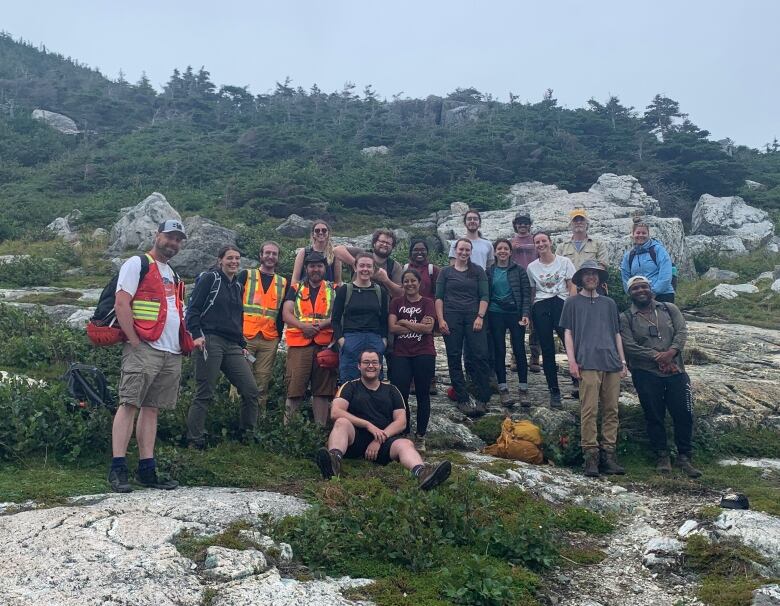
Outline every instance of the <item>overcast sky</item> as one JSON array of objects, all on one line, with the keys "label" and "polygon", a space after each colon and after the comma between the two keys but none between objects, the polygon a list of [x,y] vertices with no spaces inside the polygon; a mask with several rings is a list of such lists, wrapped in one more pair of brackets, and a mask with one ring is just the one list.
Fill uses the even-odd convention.
[{"label": "overcast sky", "polygon": [[254,94],[269,91],[287,76],[306,90],[314,83],[327,92],[341,89],[345,81],[353,81],[360,91],[368,83],[384,98],[403,91],[404,96],[423,97],[471,86],[506,101],[510,91],[527,101],[541,100],[544,90],[551,87],[560,104],[571,108],[584,106],[590,97],[603,101],[611,94],[642,111],[657,92],[676,99],[695,124],[711,131],[713,139],[729,137],[742,144],[759,147],[780,135],[780,2],[773,0],[526,1],[396,0],[387,3],[368,0],[219,0],[136,0],[126,3],[105,0],[1,2],[0,29],[97,68],[114,79],[122,69],[129,81],[136,82],[143,70],[158,89],[176,68],[206,66],[216,84],[247,85]]}]

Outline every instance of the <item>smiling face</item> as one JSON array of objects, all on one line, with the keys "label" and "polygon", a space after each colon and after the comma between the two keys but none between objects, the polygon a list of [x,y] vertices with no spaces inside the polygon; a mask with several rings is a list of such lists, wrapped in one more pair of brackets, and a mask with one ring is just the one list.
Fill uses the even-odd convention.
[{"label": "smiling face", "polygon": [[540,255],[543,253],[549,252],[551,248],[551,242],[549,238],[545,233],[539,233],[534,236],[534,244],[537,251]]},{"label": "smiling face", "polygon": [[416,297],[419,293],[420,287],[420,282],[415,275],[409,272],[403,275],[402,285],[405,293],[408,297],[412,298]]},{"label": "smiling face", "polygon": [[638,225],[634,227],[632,234],[634,244],[641,246],[649,240],[649,230],[647,226],[643,225]]},{"label": "smiling face", "polygon": [[271,244],[266,244],[263,248],[260,256],[260,260],[262,267],[266,272],[273,273],[278,263],[279,257],[279,248]]},{"label": "smiling face", "polygon": [[393,238],[384,234],[380,234],[373,246],[373,251],[376,256],[382,259],[388,258],[392,252],[395,243]]},{"label": "smiling face", "polygon": [[578,216],[572,219],[570,226],[574,239],[579,240],[584,239],[587,234],[588,228],[588,221],[585,217]]},{"label": "smiling face", "polygon": [[590,291],[595,291],[599,285],[600,280],[598,271],[593,269],[583,270],[582,277],[582,285],[585,290]]},{"label": "smiling face", "polygon": [[503,242],[499,242],[495,248],[495,256],[500,262],[504,263],[508,261],[511,255],[511,248],[507,243]]},{"label": "smiling face", "polygon": [[317,286],[323,279],[325,272],[325,264],[320,262],[315,263],[310,263],[306,265],[306,275],[307,279],[311,285]]},{"label": "smiling face", "polygon": [[374,261],[371,257],[365,256],[359,258],[356,262],[356,270],[355,274],[358,279],[364,282],[370,281],[374,273]]},{"label": "smiling face", "polygon": [[319,243],[324,244],[328,241],[329,235],[329,229],[327,225],[323,223],[319,222],[320,223],[315,223],[312,229],[312,238],[315,242]]},{"label": "smiling face", "polygon": [[531,225],[523,222],[524,223],[518,223],[514,225],[515,232],[520,236],[527,236],[530,232]]},{"label": "smiling face", "polygon": [[239,252],[234,250],[229,250],[219,259],[218,263],[220,268],[227,276],[232,278],[238,271],[240,264],[240,260],[241,256]]},{"label": "smiling face", "polygon": [[417,242],[412,248],[410,252],[410,258],[412,262],[419,265],[428,263],[428,250],[425,244],[421,242]]},{"label": "smiling face", "polygon": [[470,242],[464,241],[458,241],[456,245],[455,252],[455,259],[466,263],[470,258],[471,253],[472,249]]},{"label": "smiling face", "polygon": [[633,303],[638,307],[645,307],[653,300],[653,295],[650,284],[643,282],[635,282],[629,289],[629,295]]},{"label": "smiling face", "polygon": [[168,260],[175,256],[179,251],[185,238],[180,232],[168,232],[166,233],[157,233],[154,244],[154,248],[155,256],[161,260]]},{"label": "smiling face", "polygon": [[470,212],[465,215],[464,219],[464,223],[468,232],[471,233],[476,233],[479,229],[481,225],[481,220],[479,214],[472,212]]},{"label": "smiling face", "polygon": [[377,352],[364,352],[360,357],[358,365],[362,378],[368,381],[374,381],[378,378],[381,368],[379,360],[379,356]]}]

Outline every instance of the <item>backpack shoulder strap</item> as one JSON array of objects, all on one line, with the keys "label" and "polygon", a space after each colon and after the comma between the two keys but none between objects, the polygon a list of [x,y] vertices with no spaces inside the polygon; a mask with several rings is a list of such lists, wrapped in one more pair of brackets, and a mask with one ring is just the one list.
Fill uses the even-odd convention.
[{"label": "backpack shoulder strap", "polygon": [[379,305],[381,312],[382,304],[382,290],[381,288],[378,284],[374,284],[374,291],[377,297]]},{"label": "backpack shoulder strap", "polygon": [[630,308],[623,312],[623,314],[627,321],[629,325],[629,329],[633,332],[633,316],[631,313]]},{"label": "backpack shoulder strap", "polygon": [[346,295],[345,299],[344,308],[346,309],[352,297],[354,290],[354,286],[352,282],[348,282],[346,285]]}]

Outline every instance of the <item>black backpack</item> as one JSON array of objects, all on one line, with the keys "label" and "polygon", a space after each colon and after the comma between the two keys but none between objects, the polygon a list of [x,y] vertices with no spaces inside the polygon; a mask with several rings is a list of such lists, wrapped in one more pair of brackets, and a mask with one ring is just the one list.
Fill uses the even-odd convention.
[{"label": "black backpack", "polygon": [[[635,259],[637,253],[636,248],[632,248],[632,249],[629,253],[628,266],[630,272],[633,263],[634,257]],[[654,264],[658,265],[656,258],[656,254],[655,245],[653,245],[648,248],[648,252],[650,257]]]},{"label": "black backpack", "polygon": [[[111,326],[116,322],[115,309],[116,288],[118,283],[119,271],[111,279],[101,292],[94,314],[90,320],[90,322],[98,326]],[[141,267],[139,279],[139,285],[149,271],[149,259],[147,255],[138,255],[141,260]],[[176,278],[178,282],[178,276]]]},{"label": "black backpack", "polygon": [[102,371],[96,367],[72,362],[68,370],[62,378],[66,381],[68,393],[76,400],[76,404],[71,404],[72,410],[104,407],[112,411],[116,408],[113,396],[109,390],[106,379]]}]

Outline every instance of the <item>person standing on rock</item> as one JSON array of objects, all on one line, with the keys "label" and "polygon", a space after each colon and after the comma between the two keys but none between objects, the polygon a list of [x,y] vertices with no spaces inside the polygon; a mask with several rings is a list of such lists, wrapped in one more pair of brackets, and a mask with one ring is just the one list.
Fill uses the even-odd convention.
[{"label": "person standing on rock", "polygon": [[152,248],[147,254],[148,263],[146,271],[141,256],[134,256],[123,263],[118,276],[115,299],[116,318],[128,341],[123,346],[120,381],[118,391],[119,406],[113,419],[112,436],[112,460],[108,481],[113,491],[123,493],[131,492],[132,488],[129,482],[126,454],[134,426],[139,453],[139,461],[136,478],[144,486],[167,490],[176,488],[177,482],[158,478],[154,453],[159,410],[173,409],[177,402],[181,372],[181,355],[190,353],[193,345],[191,337],[186,331],[183,313],[184,286],[168,263],[179,251],[186,236],[183,225],[177,220],[167,220],[160,223]]},{"label": "person standing on rock", "polygon": [[341,284],[342,268],[342,262],[335,255],[335,250],[331,240],[331,230],[329,224],[322,220],[317,220],[312,224],[310,246],[297,250],[290,284],[295,285],[302,281],[306,277],[305,257],[309,252],[316,251],[322,253],[326,260],[325,280],[337,284]]},{"label": "person standing on rock", "polygon": [[[390,257],[397,243],[397,238],[392,230],[380,228],[374,231],[372,237],[370,254],[374,261],[374,273],[371,279],[385,290],[390,298],[402,296],[404,291],[401,285],[401,275],[403,271],[403,266]],[[356,258],[359,253],[366,253],[362,248],[339,245],[334,250],[336,257],[355,271]]]},{"label": "person standing on rock", "polygon": [[674,436],[678,454],[676,464],[691,478],[699,477],[702,473],[692,465],[693,408],[690,381],[683,364],[682,355],[687,336],[687,327],[683,315],[674,304],[661,302],[654,299],[650,281],[645,276],[634,276],[628,280],[628,290],[632,303],[631,308],[620,315],[620,329],[634,386],[644,412],[649,440],[657,456],[656,472],[671,473],[671,467],[665,425],[666,410],[668,410],[674,424]]},{"label": "person standing on rock", "polygon": [[327,422],[330,402],[336,390],[336,367],[324,367],[318,364],[317,355],[333,343],[332,313],[335,292],[333,283],[324,280],[327,264],[326,256],[317,251],[309,251],[304,260],[306,275],[302,282],[292,285],[288,291],[283,307],[283,318],[286,325],[285,335],[287,346],[285,381],[287,397],[286,401],[285,422],[289,421],[299,409],[307,390],[311,390],[313,416],[316,423],[324,426]]},{"label": "person standing on rock", "polygon": [[647,278],[650,282],[656,301],[673,303],[675,299],[675,292],[672,284],[673,276],[673,265],[670,255],[661,242],[650,237],[650,227],[642,217],[636,217],[633,222],[632,235],[634,245],[630,250],[625,252],[621,264],[621,274],[624,290],[628,294],[628,282],[631,277],[641,275]]},{"label": "person standing on rock", "polygon": [[[585,460],[584,471],[587,477],[598,477],[600,471],[608,475],[625,474],[625,469],[618,464],[615,451],[618,431],[618,402],[621,378],[628,375],[620,332],[617,307],[613,299],[598,293],[599,286],[607,279],[607,272],[594,260],[586,260],[571,280],[580,291],[566,300],[560,317],[560,326],[565,332],[565,344],[571,377],[579,380],[579,395],[581,411],[581,444]],[[598,439],[598,423],[599,411],[601,415],[601,444]]]},{"label": "person standing on rock", "polygon": [[515,403],[507,387],[506,364],[506,333],[509,332],[511,345],[517,365],[519,384],[519,398],[522,405],[528,405],[528,371],[526,360],[524,337],[525,330],[529,323],[531,300],[531,289],[526,270],[510,260],[512,246],[508,240],[501,238],[494,242],[496,263],[487,270],[490,298],[488,309],[488,327],[491,332],[494,357],[494,368],[497,378],[500,398],[502,406],[509,406]]},{"label": "person standing on rock", "polygon": [[[481,216],[478,210],[470,209],[463,215],[463,222],[466,228],[466,233],[465,238],[472,243],[471,262],[485,270],[495,262],[493,246],[490,241],[481,237],[480,229],[481,225]],[[449,253],[450,265],[454,265],[457,258],[456,246],[458,241],[457,240],[451,243]]]},{"label": "person standing on rock", "polygon": [[[456,397],[458,410],[469,416],[478,416],[486,413],[491,395],[489,379],[489,367],[488,346],[484,322],[490,298],[488,280],[484,270],[470,261],[472,241],[463,237],[456,242],[456,255],[455,264],[442,269],[437,284],[435,306],[439,327],[444,336],[449,372]],[[464,342],[469,344],[469,357],[473,369],[472,378],[477,389],[478,401],[474,402],[468,393],[462,365]]]},{"label": "person standing on rock", "polygon": [[283,328],[283,322],[281,310],[287,290],[287,279],[276,273],[281,248],[276,242],[268,241],[262,244],[260,251],[260,268],[240,271],[237,278],[242,287],[243,311],[243,331],[250,362],[260,394],[259,399],[260,414],[265,414],[268,398],[268,388],[279,343]]},{"label": "person standing on rock", "polygon": [[[511,238],[512,254],[511,260],[526,271],[529,264],[539,258],[536,250],[531,232],[532,220],[530,216],[519,213],[513,220],[513,228],[516,234]],[[541,353],[538,338],[529,317],[529,323],[527,328],[530,353],[530,358],[527,369],[535,373],[541,372],[540,357]],[[516,366],[516,360],[513,360],[513,367]]]},{"label": "person standing on rock", "polygon": [[415,446],[421,452],[425,452],[425,436],[430,416],[430,395],[426,387],[431,384],[435,374],[435,362],[436,352],[432,335],[435,319],[435,307],[433,299],[420,294],[421,274],[415,269],[409,268],[404,271],[402,278],[405,294],[392,300],[390,304],[388,323],[389,332],[395,336],[391,382],[398,388],[406,403],[407,431],[410,427],[410,415],[409,396],[412,382],[423,387],[416,391],[417,414],[416,421]]},{"label": "person standing on rock", "polygon": [[424,464],[412,441],[402,435],[407,423],[404,400],[398,389],[394,386],[380,381],[381,357],[377,351],[368,349],[358,354],[359,377],[342,385],[333,401],[331,418],[334,422],[326,448],[321,448],[316,455],[316,461],[324,479],[341,476],[342,458],[366,459],[382,466],[396,460],[411,472],[421,490],[430,490],[445,481],[451,473],[451,462],[445,461],[435,464]]},{"label": "person standing on rock", "polygon": [[552,241],[549,233],[541,231],[534,234],[534,242],[540,258],[528,265],[527,273],[532,289],[532,299],[531,318],[538,335],[543,357],[543,368],[550,395],[550,407],[559,409],[562,405],[555,356],[556,350],[554,337],[557,332],[561,341],[564,342],[564,331],[559,325],[561,312],[565,301],[570,295],[577,294],[571,280],[575,272],[574,266],[568,258],[556,255],[552,251]]},{"label": "person standing on rock", "polygon": [[194,356],[194,373],[196,385],[196,393],[187,415],[187,438],[190,446],[201,450],[206,447],[206,434],[205,425],[208,408],[212,403],[220,372],[224,373],[230,383],[236,387],[241,399],[241,407],[239,428],[242,440],[253,440],[257,423],[259,390],[248,361],[247,341],[244,336],[242,286],[237,277],[240,264],[241,253],[235,246],[227,245],[220,249],[216,268],[202,274],[191,295],[186,314],[187,327],[193,336],[196,349]]},{"label": "person standing on rock", "polygon": [[570,226],[572,234],[570,239],[559,244],[554,252],[558,255],[565,256],[571,260],[576,270],[580,269],[585,261],[591,260],[596,261],[601,268],[606,270],[609,262],[606,246],[602,241],[593,239],[588,235],[589,221],[586,210],[582,208],[576,208],[569,213],[571,219]]}]

